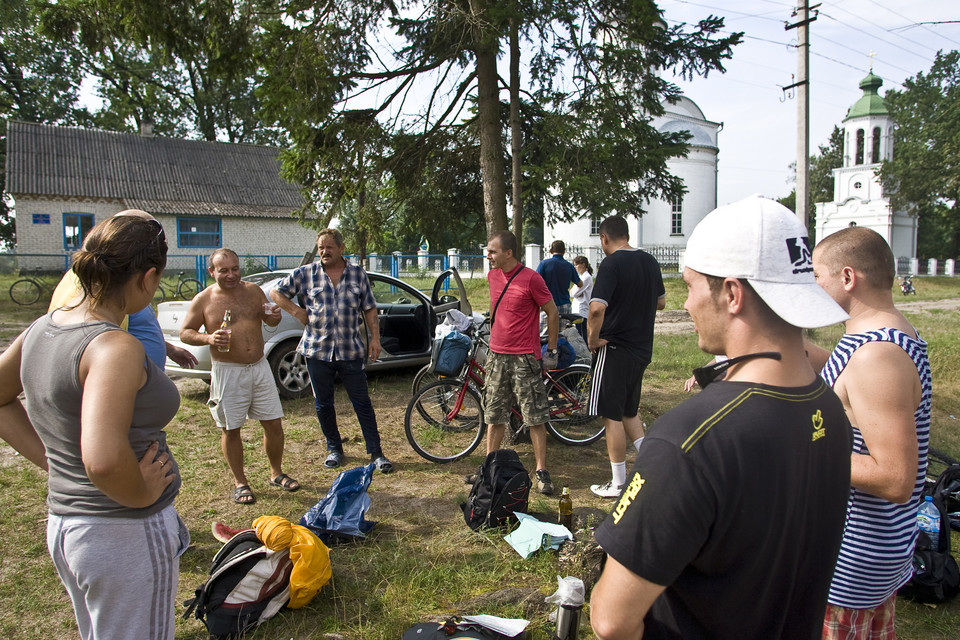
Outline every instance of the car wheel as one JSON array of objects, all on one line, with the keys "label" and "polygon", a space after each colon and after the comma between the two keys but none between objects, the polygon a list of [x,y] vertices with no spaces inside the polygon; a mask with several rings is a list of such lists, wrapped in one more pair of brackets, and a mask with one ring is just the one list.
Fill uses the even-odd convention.
[{"label": "car wheel", "polygon": [[276,347],[270,354],[268,360],[281,398],[293,399],[307,396],[312,390],[305,360],[296,350],[297,341],[287,341]]}]

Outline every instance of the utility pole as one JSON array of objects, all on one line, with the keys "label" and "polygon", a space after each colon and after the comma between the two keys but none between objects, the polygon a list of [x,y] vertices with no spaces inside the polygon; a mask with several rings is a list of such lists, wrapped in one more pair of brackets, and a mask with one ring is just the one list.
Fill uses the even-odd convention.
[{"label": "utility pole", "polygon": [[[797,18],[797,22],[785,25],[785,30],[798,29],[798,63],[797,82],[786,89],[797,87],[798,107],[796,176],[796,215],[805,226],[809,226],[807,218],[809,207],[809,24],[817,19],[817,9],[820,4],[809,7],[809,0],[800,0],[801,4],[793,13],[793,17]],[[810,16],[812,10],[814,15]]]}]

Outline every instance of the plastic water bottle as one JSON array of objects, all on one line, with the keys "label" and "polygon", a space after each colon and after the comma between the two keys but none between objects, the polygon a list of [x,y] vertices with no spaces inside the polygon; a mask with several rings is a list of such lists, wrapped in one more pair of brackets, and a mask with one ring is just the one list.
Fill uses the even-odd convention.
[{"label": "plastic water bottle", "polygon": [[935,544],[938,541],[940,528],[940,513],[933,501],[932,496],[925,496],[924,502],[921,505],[918,514],[918,526],[920,530],[925,532]]}]

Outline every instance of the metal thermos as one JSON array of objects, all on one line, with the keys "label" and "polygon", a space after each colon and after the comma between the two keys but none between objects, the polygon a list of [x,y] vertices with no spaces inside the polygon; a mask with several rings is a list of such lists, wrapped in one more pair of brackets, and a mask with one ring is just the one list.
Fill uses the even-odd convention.
[{"label": "metal thermos", "polygon": [[557,611],[556,629],[556,633],[551,640],[578,640],[581,613],[582,609],[582,605],[575,606],[560,604]]}]

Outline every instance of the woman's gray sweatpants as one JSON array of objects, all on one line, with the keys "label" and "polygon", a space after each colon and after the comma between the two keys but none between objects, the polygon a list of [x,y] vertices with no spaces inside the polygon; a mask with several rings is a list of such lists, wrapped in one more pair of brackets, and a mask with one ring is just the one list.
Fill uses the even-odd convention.
[{"label": "woman's gray sweatpants", "polygon": [[179,557],[189,545],[189,533],[171,504],[159,512],[145,518],[119,518],[96,516],[68,516],[48,515],[47,546],[57,571],[72,601],[81,638],[85,640],[173,640],[176,597],[179,572]]}]

